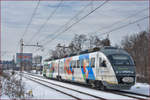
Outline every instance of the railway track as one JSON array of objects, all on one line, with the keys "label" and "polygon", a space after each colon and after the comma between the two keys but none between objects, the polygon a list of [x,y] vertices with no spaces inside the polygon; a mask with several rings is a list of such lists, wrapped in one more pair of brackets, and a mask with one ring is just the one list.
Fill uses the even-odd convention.
[{"label": "railway track", "polygon": [[[23,76],[26,78],[40,84],[47,87],[55,90],[59,92],[69,96],[73,98],[79,100],[84,99],[86,98],[81,98],[82,95],[91,98],[89,99],[94,99],[107,100],[101,97],[97,96],[84,92],[80,91],[70,88],[69,88],[59,85],[49,82],[41,80],[40,79],[27,76]],[[75,96],[76,95],[78,96]]]},{"label": "railway track", "polygon": [[[150,97],[150,96],[142,94],[135,93],[131,92],[123,91],[114,91],[110,90],[112,91],[108,90],[103,92],[111,93],[119,95],[128,97],[136,99],[149,99]],[[29,74],[32,75],[33,75],[37,77],[40,77],[38,76],[34,75],[34,74]],[[42,78],[44,77],[40,76],[41,78]],[[88,86],[83,86],[86,87],[87,89],[87,87]],[[99,89],[93,88],[97,90]],[[92,87],[88,87],[89,88],[90,88]],[[100,89],[99,91],[101,91]],[[44,78],[44,79],[45,79],[46,78]],[[42,81],[43,81],[44,80],[42,80]],[[81,91],[80,90],[80,92],[81,92]],[[104,99],[104,98],[103,97],[103,99]]]},{"label": "railway track", "polygon": [[111,91],[111,93],[115,93],[116,94],[130,97],[138,99],[149,99],[149,97],[145,96],[138,95],[135,93],[136,94],[133,93],[121,91]]}]

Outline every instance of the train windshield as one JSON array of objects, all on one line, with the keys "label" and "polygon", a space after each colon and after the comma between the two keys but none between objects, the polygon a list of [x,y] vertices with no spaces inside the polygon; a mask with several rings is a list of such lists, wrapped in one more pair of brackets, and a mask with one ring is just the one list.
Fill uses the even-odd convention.
[{"label": "train windshield", "polygon": [[130,56],[126,55],[119,54],[115,54],[113,55],[109,55],[108,58],[113,66],[134,66],[134,64]]}]

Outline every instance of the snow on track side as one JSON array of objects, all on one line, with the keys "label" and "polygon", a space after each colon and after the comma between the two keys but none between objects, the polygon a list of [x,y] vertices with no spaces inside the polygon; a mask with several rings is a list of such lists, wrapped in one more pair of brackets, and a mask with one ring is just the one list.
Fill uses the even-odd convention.
[{"label": "snow on track side", "polygon": [[[124,96],[127,96],[132,98],[141,99],[149,99],[150,97],[149,95],[143,94],[138,92],[138,93],[130,91],[112,91],[114,92],[110,91],[105,91],[107,92],[116,94]],[[40,75],[41,76],[37,75],[28,73],[25,73],[39,78],[40,76],[43,80],[44,79],[46,78],[44,77]],[[53,79],[53,81],[54,81],[54,80]],[[95,89],[95,88],[94,87],[94,89]],[[97,89],[96,88],[96,90],[97,90]]]},{"label": "snow on track side", "polygon": [[39,100],[48,99],[56,99],[57,100],[58,99],[73,100],[74,98],[67,95],[64,95],[64,94],[57,91],[53,89],[49,88],[46,87],[31,80],[27,79],[23,77],[22,79],[24,79],[21,81],[25,82],[25,89],[28,94],[29,89],[30,90],[32,90],[33,96],[34,97],[28,97],[27,95],[26,99],[34,99],[32,100],[37,99],[41,99]]},{"label": "snow on track side", "polygon": [[128,92],[117,91],[113,91],[111,92],[117,94],[130,97],[138,99],[150,99],[148,97],[144,96],[142,96]]},{"label": "snow on track side", "polygon": [[108,92],[102,91],[97,90],[84,87],[74,85],[60,82],[58,81],[50,80],[42,78],[41,78],[34,76],[28,75],[31,77],[39,79],[46,82],[50,82],[54,84],[60,85],[65,87],[69,87],[71,89],[75,89],[75,90],[90,94],[94,95],[95,96],[107,99],[111,99],[109,98],[114,99],[136,99],[134,98],[129,97],[116,94]]},{"label": "snow on track side", "polygon": [[73,90],[58,86],[48,83],[45,82],[34,78],[35,79],[31,78],[25,76],[25,78],[27,78],[38,83],[43,85],[49,88],[51,88],[59,92],[63,93],[72,97],[79,100],[82,99],[97,99],[106,100],[100,97],[93,96],[86,93],[84,93]]}]

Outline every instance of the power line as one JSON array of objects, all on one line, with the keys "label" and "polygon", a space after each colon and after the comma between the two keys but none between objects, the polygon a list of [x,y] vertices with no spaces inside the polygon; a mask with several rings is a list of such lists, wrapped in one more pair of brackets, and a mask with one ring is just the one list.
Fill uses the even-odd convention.
[{"label": "power line", "polygon": [[97,7],[93,10],[91,11],[87,14],[79,19],[79,20],[72,24],[67,28],[63,31],[59,33],[54,37],[50,40],[45,43],[44,44],[44,45],[50,41],[52,41],[57,38],[57,37],[61,35],[68,30],[78,23],[82,20],[84,19],[91,14],[101,7],[109,1],[110,0],[106,0],[106,1]]},{"label": "power line", "polygon": [[[102,33],[98,36],[104,35],[109,33],[109,34],[114,31],[121,29],[130,25],[138,22],[146,19],[149,17],[150,17],[150,16],[146,16],[144,17],[139,19],[135,21],[129,23],[121,26],[113,29],[107,32],[103,33]],[[47,52],[46,55],[48,54]],[[48,49],[48,51],[49,51],[49,50]]]},{"label": "power line", "polygon": [[[91,2],[87,4],[87,5],[82,8],[84,9],[82,9],[77,13],[69,20],[61,27],[54,32],[53,34],[57,34],[60,30],[66,26],[71,22],[82,13],[83,13],[85,9],[87,9],[88,6],[90,6],[92,1]],[[39,43],[46,40],[48,37],[49,39],[49,35],[47,36],[41,40],[36,43]],[[36,51],[40,50],[39,47]],[[43,49],[44,49],[44,48],[43,47]]]},{"label": "power line", "polygon": [[99,31],[109,28],[115,25],[125,21],[129,19],[130,18],[134,17],[139,14],[140,14],[144,11],[148,10],[150,8],[146,8],[144,9],[143,9],[127,17],[122,20],[117,21],[113,23],[110,25],[102,27],[99,29],[97,31],[88,33],[89,34],[95,34]]},{"label": "power line", "polygon": [[27,44],[30,42],[32,42],[32,41],[37,35],[38,34],[41,32],[42,28],[44,28],[47,23],[52,17],[56,12],[57,10],[61,5],[63,0],[61,0],[59,4],[57,6],[52,12],[41,26],[36,33],[35,32],[33,36],[32,36]]},{"label": "power line", "polygon": [[34,10],[28,23],[26,27],[22,36],[22,39],[24,37],[27,32],[30,25],[36,13],[40,3],[40,0],[39,0]]},{"label": "power line", "polygon": [[128,26],[132,24],[134,24],[143,20],[147,19],[149,17],[150,17],[150,16],[144,16],[146,17],[143,17],[139,19],[129,23],[121,26],[113,29],[107,32],[102,33],[98,36],[102,35],[109,34],[114,31],[121,29]]},{"label": "power line", "polygon": [[[126,20],[135,16],[139,14],[142,14],[140,13],[149,9],[150,8],[145,8],[127,17],[122,20],[120,20],[110,25],[103,27],[97,30],[101,30],[102,30],[110,27],[125,21]],[[83,12],[84,9],[83,9],[76,15],[74,16],[79,16],[77,15],[81,13],[82,12]],[[72,19],[68,21],[65,25],[67,25],[70,21],[74,19],[74,18],[75,17],[71,18]],[[99,32],[97,31],[96,32],[92,32],[92,33],[91,32],[87,34],[92,34],[93,34],[97,32]],[[92,3],[90,3],[83,8],[86,8],[88,6],[90,6],[88,5]],[[45,37],[48,38],[48,37],[49,36]],[[45,38],[45,40],[46,40],[46,39]]]},{"label": "power line", "polygon": [[[61,27],[52,34],[54,34],[58,33],[60,30],[66,26],[71,22],[77,17],[90,5],[91,5],[91,3],[92,1],[89,3],[85,6],[83,6],[85,7],[76,14],[74,15],[76,16],[74,16],[69,20]],[[49,39],[49,34],[47,37],[37,42],[39,43],[46,40],[48,37]]]},{"label": "power line", "polygon": [[[84,19],[91,14],[101,7],[109,1],[110,0],[106,0],[105,2],[100,5],[90,12],[84,16],[74,23],[72,24],[62,32],[61,32],[55,36],[55,37],[50,40],[51,41],[52,41],[65,32],[78,23],[82,20]],[[46,44],[48,42],[50,42],[48,41],[45,43],[43,44]],[[48,54],[47,52],[46,55]],[[48,49],[48,51],[49,51],[49,50]]]},{"label": "power line", "polygon": [[[101,34],[103,35],[104,34],[108,34],[109,33],[120,29],[128,26],[128,25],[136,23],[145,19],[149,17],[150,16],[145,16],[147,17],[144,17],[135,21],[132,22],[124,25],[116,28],[104,33]],[[140,11],[139,11],[136,13],[124,19],[126,20],[131,17],[136,16],[134,15],[141,14],[139,13],[145,10],[148,10],[146,9],[148,8],[144,9]],[[117,24],[121,22],[123,20],[119,21],[118,21],[112,24]],[[110,26],[110,25],[109,24],[109,26]],[[108,27],[108,26],[107,25],[107,27]]]}]

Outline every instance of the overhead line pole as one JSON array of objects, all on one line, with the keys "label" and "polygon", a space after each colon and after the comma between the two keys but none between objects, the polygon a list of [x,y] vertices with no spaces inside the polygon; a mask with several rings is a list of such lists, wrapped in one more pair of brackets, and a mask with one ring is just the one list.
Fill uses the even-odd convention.
[{"label": "overhead line pole", "polygon": [[23,58],[22,60],[23,56],[23,39],[21,39],[20,42],[20,95],[19,95],[21,99],[22,90],[21,88],[22,78],[22,62]]},{"label": "overhead line pole", "polygon": [[20,42],[20,99],[21,97],[22,90],[21,86],[22,78],[23,64],[23,47],[26,46],[39,47],[43,47],[43,46],[38,44],[38,43],[35,45],[26,45],[23,43],[23,39],[21,39]]}]

